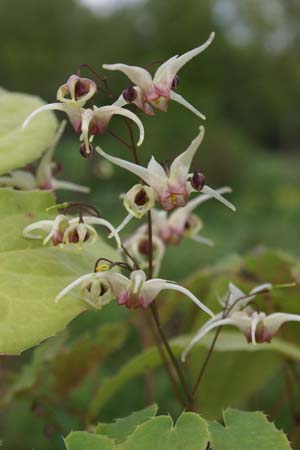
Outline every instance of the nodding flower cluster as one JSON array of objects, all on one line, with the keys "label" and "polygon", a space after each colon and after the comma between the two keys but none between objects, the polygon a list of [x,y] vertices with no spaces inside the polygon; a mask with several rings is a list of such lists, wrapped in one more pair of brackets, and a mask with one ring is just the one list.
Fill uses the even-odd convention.
[{"label": "nodding flower cluster", "polygon": [[[94,243],[97,238],[96,225],[100,225],[110,232],[108,238],[114,238],[123,257],[123,261],[117,262],[96,263],[93,272],[81,276],[60,292],[55,301],[59,301],[66,295],[72,295],[84,301],[90,307],[101,309],[115,297],[118,305],[125,305],[128,309],[147,308],[163,289],[180,291],[212,318],[198,332],[183,354],[183,360],[192,347],[210,330],[226,325],[236,326],[243,332],[249,342],[269,342],[283,322],[290,320],[300,321],[300,316],[278,313],[267,315],[253,310],[250,303],[254,296],[271,289],[270,285],[259,286],[246,295],[233,285],[229,284],[229,292],[222,312],[216,315],[188,290],[174,282],[152,277],[153,272],[157,277],[165,249],[170,245],[177,245],[186,237],[210,246],[214,243],[200,234],[203,224],[194,211],[200,204],[214,198],[234,211],[235,207],[222,195],[232,192],[228,186],[214,189],[207,184],[204,176],[200,171],[191,172],[192,161],[204,137],[204,129],[202,125],[187,149],[173,159],[169,166],[160,164],[158,156],[152,156],[146,168],[139,164],[132,129],[132,121],[139,129],[138,147],[144,141],[144,128],[141,119],[134,113],[124,107],[132,104],[151,117],[157,109],[166,113],[170,99],[181,104],[202,119],[206,117],[176,92],[179,81],[178,73],[183,66],[209,46],[215,36],[213,32],[204,44],[180,56],[175,55],[160,65],[153,76],[144,68],[122,64],[104,64],[103,68],[112,71],[122,71],[129,79],[129,84],[112,104],[98,107],[94,103],[98,91],[106,93],[109,99],[113,97],[106,78],[93,71],[103,84],[101,88],[92,80],[73,74],[57,91],[57,102],[43,106],[32,112],[22,126],[28,127],[36,115],[46,110],[56,110],[65,112],[73,128],[80,137],[80,154],[86,158],[92,158],[95,152],[107,161],[130,172],[139,178],[123,197],[123,203],[127,213],[122,223],[116,228],[108,221],[84,208],[79,208],[79,218],[61,214],[52,220],[44,220],[28,225],[23,232],[24,238],[43,239],[43,244],[62,248],[69,246],[81,249]],[[134,162],[111,155],[98,146],[94,149],[93,143],[95,136],[104,133],[114,115],[122,116],[126,122],[130,135],[131,145],[110,130],[110,134],[132,150]],[[12,173],[6,180],[0,178],[0,182],[20,188],[34,187],[52,189],[62,187],[84,191],[85,188],[56,181],[52,176],[51,159],[53,151],[52,146],[42,159],[35,178],[27,179],[21,171]],[[119,234],[132,219],[142,220],[147,214],[147,223],[140,225],[132,235],[122,242]],[[130,270],[129,277],[119,273],[119,269]],[[148,280],[145,272],[147,268],[149,272]],[[90,213],[83,215],[83,211]]]}]

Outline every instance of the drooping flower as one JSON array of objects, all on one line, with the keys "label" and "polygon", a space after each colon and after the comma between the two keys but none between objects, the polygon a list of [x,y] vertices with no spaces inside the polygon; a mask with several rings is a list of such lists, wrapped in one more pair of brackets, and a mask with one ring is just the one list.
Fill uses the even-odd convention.
[{"label": "drooping flower", "polygon": [[[155,277],[159,272],[160,267],[165,251],[166,247],[162,240],[154,232],[152,235],[152,240],[151,251],[150,248],[147,225],[138,228],[135,233],[131,235],[128,239],[124,241],[124,246],[130,254],[138,264],[141,269],[147,269],[149,266],[149,256],[150,250],[152,257],[153,273]],[[130,260],[128,257],[128,261],[130,264]]]},{"label": "drooping flower", "polygon": [[155,194],[152,188],[146,185],[136,184],[125,194],[123,202],[124,206],[128,212],[130,214],[135,217],[139,219],[143,217],[146,213],[154,207],[155,201]]},{"label": "drooping flower", "polygon": [[258,294],[270,292],[272,285],[267,283],[256,287],[246,294],[233,284],[229,283],[229,291],[225,298],[221,303],[225,310],[219,313],[212,319],[205,323],[200,329],[187,347],[183,352],[182,359],[185,360],[186,356],[193,346],[203,338],[208,333],[212,330],[225,325],[231,325],[237,327],[245,336],[248,342],[253,344],[266,342],[270,342],[272,338],[283,324],[288,321],[300,321],[300,315],[283,313],[275,313],[267,315],[263,312],[256,312],[249,304]]},{"label": "drooping flower", "polygon": [[91,225],[102,225],[110,231],[109,237],[114,237],[117,243],[118,247],[121,247],[121,242],[117,232],[110,222],[101,218],[90,216],[83,216],[81,219],[78,217],[70,219],[66,216],[60,213],[54,220],[44,220],[33,223],[25,227],[23,231],[23,235],[25,238],[36,239],[42,239],[44,245],[51,241],[54,246],[60,246],[76,244],[78,248],[83,248],[94,243],[97,239],[98,235],[96,229]]},{"label": "drooping flower", "polygon": [[[214,198],[209,194],[201,194],[188,202],[186,206],[177,209],[169,215],[164,211],[153,210],[152,215],[154,232],[161,238],[166,245],[178,245],[185,236],[195,241],[211,246],[213,245],[213,241],[200,235],[199,234],[203,226],[201,219],[191,212],[198,206],[208,200]],[[224,187],[216,190],[218,194],[230,193],[231,189],[228,187]]]},{"label": "drooping flower", "polygon": [[193,58],[202,52],[210,45],[214,38],[214,33],[211,33],[207,41],[202,45],[180,56],[176,55],[170,58],[158,67],[153,78],[149,72],[145,69],[140,67],[123,64],[104,64],[103,68],[110,70],[116,70],[125,73],[135,86],[129,86],[130,92],[125,91],[116,102],[116,105],[123,106],[128,102],[132,102],[141,109],[148,115],[154,115],[153,107],[163,111],[167,110],[169,99],[174,100],[190,110],[200,118],[205,119],[205,116],[196,109],[181,96],[175,92],[172,88],[176,88],[177,82],[177,74],[184,65]]},{"label": "drooping flower", "polygon": [[[189,181],[190,165],[195,154],[204,137],[204,128],[202,125],[198,134],[187,149],[177,157],[173,161],[168,171],[167,171],[152,157],[146,168],[128,161],[112,156],[106,153],[98,146],[95,150],[102,156],[113,163],[133,173],[142,179],[154,190],[158,201],[164,210],[170,211],[177,207],[181,207],[186,206],[189,194],[194,189]],[[224,198],[216,191],[207,185],[203,185],[201,192],[215,198],[223,203],[232,210],[236,210],[234,206]]]},{"label": "drooping flower", "polygon": [[82,282],[80,289],[80,297],[91,307],[95,309],[101,309],[108,304],[113,300],[113,296],[111,294],[110,286],[105,280],[99,279],[87,279]]},{"label": "drooping flower", "polygon": [[68,79],[66,83],[59,87],[57,94],[57,100],[61,102],[70,104],[72,102],[78,105],[84,106],[88,100],[89,100],[96,94],[97,90],[97,86],[95,82],[87,78],[83,78],[73,74]]},{"label": "drooping flower", "polygon": [[[60,102],[43,105],[32,112],[23,123],[22,128],[26,128],[34,117],[41,112],[48,110],[55,110],[62,111],[66,113],[73,128],[76,133],[80,134],[80,141],[83,142],[80,150],[82,155],[88,158],[92,156],[93,152],[93,148],[92,143],[94,136],[98,134],[102,135],[108,126],[113,115],[120,115],[125,117],[136,123],[140,132],[140,136],[137,145],[141,145],[144,138],[144,128],[140,119],[134,113],[116,105],[110,105],[99,107],[88,108],[84,109],[83,106],[90,97],[95,92],[91,89],[80,97],[76,97],[76,87],[79,82],[76,84],[68,82],[58,90],[57,98]],[[71,98],[67,98],[66,95],[70,95]]]},{"label": "drooping flower", "polygon": [[131,273],[129,278],[119,273],[109,270],[104,270],[100,266],[100,271],[95,273],[94,272],[80,277],[65,288],[58,294],[55,300],[58,301],[71,291],[78,286],[82,289],[82,282],[86,283],[87,281],[104,280],[109,284],[113,293],[116,298],[118,305],[125,305],[128,309],[147,308],[158,295],[164,289],[179,291],[188,297],[199,307],[204,311],[211,316],[214,314],[188,290],[185,288],[179,285],[169,281],[157,278],[146,280],[146,275],[144,271],[140,270],[136,270]]},{"label": "drooping flower", "polygon": [[90,188],[66,181],[56,179],[53,175],[55,168],[55,163],[52,158],[56,146],[62,134],[65,127],[65,122],[62,122],[59,127],[53,142],[46,151],[38,163],[35,174],[25,170],[15,170],[6,175],[0,177],[0,186],[10,187],[21,190],[32,190],[36,189],[47,190],[57,190],[62,189],[86,193],[90,192]]}]

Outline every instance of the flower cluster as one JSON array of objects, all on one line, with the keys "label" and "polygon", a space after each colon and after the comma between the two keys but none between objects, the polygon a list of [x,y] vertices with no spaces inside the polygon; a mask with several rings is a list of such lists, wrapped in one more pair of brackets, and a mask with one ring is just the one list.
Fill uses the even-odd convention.
[{"label": "flower cluster", "polygon": [[188,297],[201,309],[211,316],[214,314],[197,298],[188,290],[181,286],[173,282],[157,278],[147,280],[146,273],[142,270],[136,270],[132,271],[129,278],[111,269],[109,265],[105,264],[101,264],[95,268],[95,272],[84,275],[76,280],[60,292],[55,300],[58,301],[75,288],[79,287],[80,292],[88,289],[89,295],[89,302],[91,306],[98,308],[103,306],[103,297],[110,288],[119,305],[125,305],[128,309],[147,308],[163,289],[173,290],[181,292]]},{"label": "flower cluster", "polygon": [[[128,309],[146,308],[153,303],[161,291],[166,289],[181,292],[212,318],[201,328],[183,353],[183,360],[197,342],[213,329],[229,325],[237,327],[246,337],[248,343],[269,342],[282,324],[287,321],[300,321],[300,315],[277,313],[268,315],[253,308],[254,296],[271,291],[272,285],[262,285],[245,294],[233,284],[229,284],[229,292],[222,303],[223,309],[216,315],[190,291],[174,282],[157,278],[164,253],[169,245],[179,245],[185,237],[212,247],[213,241],[200,234],[204,223],[194,212],[199,205],[211,199],[217,200],[235,212],[235,206],[222,195],[232,192],[228,186],[214,189],[207,184],[205,176],[199,171],[192,171],[191,167],[195,156],[204,138],[205,128],[200,124],[197,134],[185,150],[171,160],[171,165],[162,164],[158,155],[152,155],[146,168],[140,164],[132,127],[134,122],[139,130],[138,147],[144,142],[144,126],[138,115],[125,107],[132,105],[135,111],[153,116],[156,110],[166,112],[170,99],[181,104],[202,119],[206,117],[176,92],[179,81],[178,73],[183,66],[209,46],[215,36],[213,32],[204,44],[180,56],[173,56],[159,66],[153,76],[144,68],[122,64],[103,64],[104,69],[123,72],[129,78],[129,86],[119,95],[113,96],[106,77],[97,76],[103,84],[100,88],[93,80],[73,74],[57,91],[57,102],[43,106],[32,112],[22,126],[27,128],[36,115],[46,110],[64,111],[74,130],[80,137],[80,154],[86,158],[91,158],[95,153],[93,142],[96,135],[102,135],[108,127],[113,116],[118,115],[124,119],[128,128],[131,144],[109,129],[112,136],[131,149],[134,162],[107,153],[98,145],[95,150],[103,159],[130,172],[138,178],[123,198],[123,204],[127,214],[121,224],[116,228],[98,214],[81,214],[88,210],[79,204],[79,216],[71,218],[66,212],[51,220],[44,220],[28,225],[23,232],[24,238],[41,239],[44,245],[48,244],[62,248],[67,246],[81,249],[96,242],[98,234],[94,226],[99,225],[107,230],[110,238],[114,238],[123,259],[118,262],[96,260],[93,272],[83,275],[62,290],[56,297],[57,302],[67,295],[78,297],[90,307],[100,309],[115,298],[118,305],[125,305]],[[0,178],[0,182],[20,188],[66,188],[86,191],[83,187],[55,180],[51,170],[53,145],[42,158],[35,176],[17,171],[6,177]],[[147,223],[142,223],[131,236],[122,241],[120,234],[131,220],[143,220],[147,215]],[[99,92],[105,93],[109,99],[115,100],[112,104],[100,106],[93,104]],[[118,269],[129,270],[129,277],[120,273]]]},{"label": "flower cluster", "polygon": [[300,315],[283,313],[273,313],[268,315],[262,311],[257,311],[252,307],[251,303],[257,295],[270,292],[272,288],[272,284],[262,284],[252,289],[247,295],[231,282],[229,288],[224,300],[220,301],[223,308],[223,310],[202,326],[182,354],[182,360],[185,361],[187,355],[194,345],[198,343],[204,336],[212,330],[227,325],[235,326],[245,335],[247,342],[255,345],[258,343],[269,343],[282,325],[288,321],[293,321],[300,322]]},{"label": "flower cluster", "polygon": [[144,128],[142,122],[135,114],[128,110],[120,107],[114,104],[100,107],[94,106],[84,108],[87,102],[92,100],[97,91],[97,87],[94,81],[86,78],[82,78],[76,75],[71,75],[65,84],[60,87],[57,92],[57,99],[59,102],[45,105],[32,112],[27,118],[23,124],[23,128],[26,128],[34,117],[41,112],[48,110],[58,110],[66,113],[73,128],[76,133],[80,134],[80,140],[82,143],[80,147],[80,153],[86,158],[91,158],[93,155],[93,147],[92,142],[96,134],[103,134],[108,126],[113,115],[120,115],[135,122],[139,128],[140,134],[138,145],[142,144],[144,137]]}]

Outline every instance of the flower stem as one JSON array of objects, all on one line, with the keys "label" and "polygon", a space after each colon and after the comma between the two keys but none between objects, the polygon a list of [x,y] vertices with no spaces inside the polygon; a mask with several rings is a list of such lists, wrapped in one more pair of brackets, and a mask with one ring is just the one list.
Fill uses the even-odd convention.
[{"label": "flower stem", "polygon": [[201,381],[210,359],[212,354],[218,338],[221,331],[222,327],[219,327],[216,332],[213,340],[206,357],[204,361],[200,370],[200,372],[192,390],[192,402],[189,406],[189,410],[193,405],[193,403],[198,389]]},{"label": "flower stem", "polygon": [[150,280],[153,276],[153,248],[152,229],[152,220],[151,209],[147,214],[148,234],[148,277]]},{"label": "flower stem", "polygon": [[[169,356],[170,360],[173,365],[186,397],[190,404],[193,402],[193,399],[179,363],[173,352],[166,336],[161,326],[158,311],[155,304],[155,301],[153,301],[150,306],[150,310],[159,335],[162,342]],[[151,211],[147,212],[148,228],[148,245],[149,249],[148,258],[148,279],[151,279],[153,276],[153,251],[152,228],[152,222]],[[124,118],[129,132],[131,144],[131,148],[134,161],[137,164],[139,164],[139,160],[135,142],[133,130],[131,122],[128,119]],[[166,364],[164,364],[171,383],[174,386],[174,379],[171,374]],[[158,349],[164,361],[159,344]],[[179,401],[182,403],[182,400]],[[176,390],[178,391],[178,387]]]},{"label": "flower stem", "polygon": [[189,404],[193,404],[193,399],[179,363],[173,352],[169,343],[161,326],[160,321],[159,315],[154,300],[150,305],[150,310],[155,323],[159,334],[168,354],[176,372],[181,384],[182,388],[189,403]]}]

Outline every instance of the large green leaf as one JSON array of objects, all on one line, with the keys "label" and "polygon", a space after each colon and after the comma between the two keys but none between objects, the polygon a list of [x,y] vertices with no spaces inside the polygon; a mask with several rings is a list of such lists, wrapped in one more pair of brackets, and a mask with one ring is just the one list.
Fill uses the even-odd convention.
[{"label": "large green leaf", "polygon": [[[279,339],[273,339],[271,344],[249,345],[241,334],[222,330],[222,334],[216,344],[214,354],[201,385],[201,392],[214,392],[214,396],[207,396],[201,397],[201,409],[207,416],[212,417],[218,415],[221,409],[231,403],[236,402],[250,395],[265,384],[280,367],[280,359],[281,355],[300,361],[300,349],[294,345],[285,342]],[[121,368],[117,374],[104,380],[95,394],[90,407],[90,417],[96,417],[99,412],[112,397],[130,380],[143,374],[146,369],[159,367],[162,363],[159,353],[156,348],[150,348],[130,360]],[[212,341],[212,336],[207,336],[194,347],[193,352],[198,361],[198,371]],[[190,341],[190,337],[182,337],[171,341],[173,351],[178,357]]]},{"label": "large green leaf", "polygon": [[276,429],[274,425],[267,420],[263,413],[259,412],[246,412],[230,409],[225,411],[223,416],[225,426],[213,421],[209,428],[211,435],[211,446],[213,450],[292,450],[285,435],[280,431]]},{"label": "large green leaf", "polygon": [[66,446],[68,450],[166,450],[205,450],[207,445],[209,436],[207,423],[198,415],[193,413],[183,413],[179,418],[174,426],[171,416],[160,416],[151,418],[138,426],[135,429],[124,441],[119,444],[112,438],[97,434],[97,435],[85,432],[72,432],[65,440]]},{"label": "large green leaf", "polygon": [[100,434],[113,439],[118,443],[125,441],[126,438],[135,431],[136,427],[156,416],[158,408],[156,404],[153,404],[139,411],[135,412],[124,418],[115,419],[117,420],[112,423],[99,423],[96,430],[97,434]]},{"label": "large green leaf", "polygon": [[21,126],[26,117],[35,109],[43,105],[43,101],[38,97],[26,94],[13,93],[0,89],[0,174],[8,172],[21,167],[33,161],[38,158],[52,141],[54,136],[57,123],[55,116],[51,111],[46,111],[35,117],[25,130],[21,130]]},{"label": "large green leaf", "polygon": [[115,259],[116,252],[100,240],[93,246],[86,248],[80,253],[74,249],[51,247],[43,247],[41,242],[23,238],[22,233],[23,228],[31,222],[52,217],[44,211],[54,203],[54,198],[50,193],[38,191],[32,192],[24,192],[7,189],[0,189],[0,232],[2,237],[0,245],[0,302],[1,306],[0,329],[0,354],[17,354],[62,330],[75,316],[86,309],[86,305],[80,300],[76,291],[57,304],[53,300],[60,290],[79,276],[92,270],[94,262],[100,256]]}]

